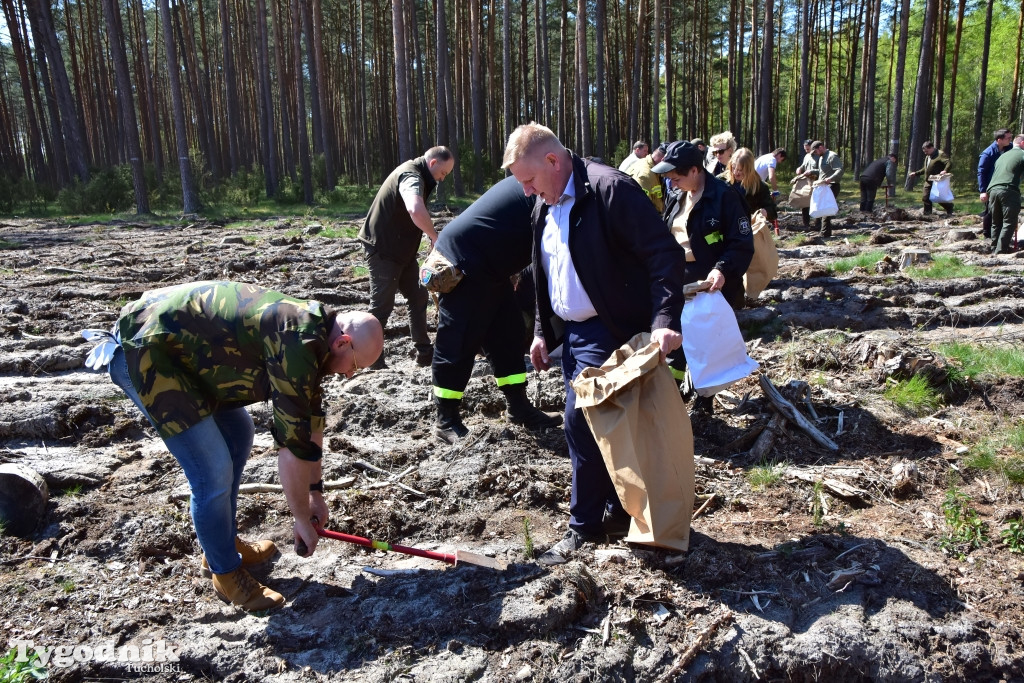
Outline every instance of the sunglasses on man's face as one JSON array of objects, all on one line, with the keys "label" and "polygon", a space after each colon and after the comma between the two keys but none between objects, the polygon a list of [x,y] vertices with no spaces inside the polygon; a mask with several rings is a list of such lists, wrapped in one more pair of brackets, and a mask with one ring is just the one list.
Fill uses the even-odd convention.
[{"label": "sunglasses on man's face", "polygon": [[727,150],[728,149],[713,149],[713,154],[717,156],[718,155],[724,154]]}]

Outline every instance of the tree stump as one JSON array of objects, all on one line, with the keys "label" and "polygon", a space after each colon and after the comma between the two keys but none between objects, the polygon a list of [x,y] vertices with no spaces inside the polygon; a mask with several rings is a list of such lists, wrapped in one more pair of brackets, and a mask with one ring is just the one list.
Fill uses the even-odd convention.
[{"label": "tree stump", "polygon": [[973,230],[965,229],[953,229],[949,231],[947,238],[952,242],[977,239],[977,235]]},{"label": "tree stump", "polygon": [[22,537],[30,535],[36,528],[45,515],[48,498],[48,487],[43,477],[30,468],[16,464],[2,464],[0,468],[0,522],[4,527],[6,533]]},{"label": "tree stump", "polygon": [[922,249],[906,249],[900,254],[899,269],[903,270],[910,266],[919,265],[929,262],[931,259],[929,251]]}]

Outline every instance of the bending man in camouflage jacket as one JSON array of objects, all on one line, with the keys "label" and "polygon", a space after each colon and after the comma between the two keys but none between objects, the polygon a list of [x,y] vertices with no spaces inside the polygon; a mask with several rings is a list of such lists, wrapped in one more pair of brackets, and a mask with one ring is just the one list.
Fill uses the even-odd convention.
[{"label": "bending man in camouflage jacket", "polygon": [[277,446],[279,476],[294,519],[294,535],[313,552],[318,538],[310,517],[327,523],[328,511],[322,495],[321,460],[324,419],[320,381],[330,373],[348,376],[376,361],[383,347],[381,324],[367,312],[337,313],[314,301],[301,300],[257,286],[231,282],[200,282],[153,290],[123,308],[116,328],[119,344],[111,342],[110,375],[151,422],[184,471],[191,489],[191,512],[198,540],[204,551],[203,572],[211,575],[217,594],[250,612],[283,605],[284,597],[254,580],[244,567],[269,560],[277,551],[272,541],[244,542],[237,537],[236,510],[241,474],[252,447],[255,426],[244,405],[270,400],[273,408],[273,436]]}]

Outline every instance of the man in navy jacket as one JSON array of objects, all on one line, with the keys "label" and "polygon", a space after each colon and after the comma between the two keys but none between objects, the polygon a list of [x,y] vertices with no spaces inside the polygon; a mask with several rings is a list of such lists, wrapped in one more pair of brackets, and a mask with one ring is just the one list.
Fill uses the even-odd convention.
[{"label": "man in navy jacket", "polygon": [[984,208],[982,216],[983,220],[983,233],[985,238],[991,238],[992,216],[989,209],[987,188],[991,180],[996,161],[1001,154],[1010,146],[1014,137],[1012,131],[1005,129],[999,129],[994,132],[994,141],[980,154],[977,171],[979,196]]},{"label": "man in navy jacket", "polygon": [[681,346],[680,319],[683,302],[683,253],[643,191],[629,177],[612,168],[582,160],[565,148],[549,128],[532,122],[515,129],[508,141],[502,163],[522,185],[525,194],[540,197],[533,211],[534,231],[533,260],[538,312],[530,360],[539,370],[550,367],[548,351],[562,345],[562,369],[567,393],[564,426],[573,470],[569,529],[563,539],[538,559],[543,564],[561,564],[586,541],[602,541],[609,535],[626,533],[628,520],[620,504],[600,452],[581,409],[577,409],[571,382],[586,367],[598,366],[638,332],[651,331],[652,340],[660,344],[663,357]]}]

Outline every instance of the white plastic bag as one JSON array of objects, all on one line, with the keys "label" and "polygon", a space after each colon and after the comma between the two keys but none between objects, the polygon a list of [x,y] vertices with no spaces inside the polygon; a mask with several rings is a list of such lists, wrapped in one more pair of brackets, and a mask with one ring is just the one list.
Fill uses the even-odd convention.
[{"label": "white plastic bag", "polygon": [[746,354],[746,348],[733,311],[719,290],[713,293],[699,292],[685,303],[681,317],[682,343],[687,365],[694,386],[700,396],[712,396],[721,390],[758,369],[758,364]]},{"label": "white plastic bag", "polygon": [[952,192],[950,182],[952,181],[948,175],[932,182],[929,197],[931,202],[938,203],[950,203],[954,201],[954,196]]},{"label": "white plastic bag", "polygon": [[815,219],[835,215],[838,213],[838,206],[834,195],[829,184],[822,184],[814,187],[811,195],[810,210],[810,217]]}]

